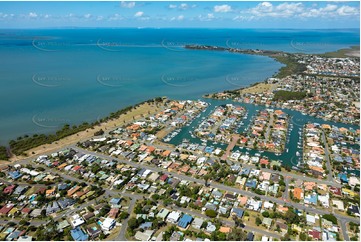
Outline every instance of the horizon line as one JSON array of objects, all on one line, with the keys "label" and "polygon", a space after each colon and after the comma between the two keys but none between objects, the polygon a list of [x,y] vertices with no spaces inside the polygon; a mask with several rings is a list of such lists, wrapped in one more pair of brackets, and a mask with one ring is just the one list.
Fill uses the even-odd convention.
[{"label": "horizon line", "polygon": [[149,27],[140,26],[136,27],[89,27],[69,26],[60,26],[56,27],[4,27],[0,27],[0,30],[15,29],[20,29],[24,30],[29,29],[272,29],[293,30],[338,30],[345,29],[360,30],[360,27],[356,27],[334,28],[282,28],[278,28],[256,27],[245,28],[237,27]]}]

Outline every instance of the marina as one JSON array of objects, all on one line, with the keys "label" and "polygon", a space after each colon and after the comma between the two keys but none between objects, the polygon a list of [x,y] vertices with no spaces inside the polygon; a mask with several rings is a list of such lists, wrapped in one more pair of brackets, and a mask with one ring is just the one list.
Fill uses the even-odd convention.
[{"label": "marina", "polygon": [[[291,117],[290,122],[285,149],[282,153],[274,153],[266,151],[261,151],[246,147],[234,147],[231,152],[233,152],[237,150],[244,153],[248,152],[250,156],[255,156],[256,153],[262,153],[262,156],[266,157],[271,160],[278,160],[282,161],[282,164],[291,167],[302,166],[302,155],[303,150],[302,141],[302,127],[307,123],[321,123],[342,127],[357,129],[358,127],[354,125],[344,124],[323,120],[319,118],[308,116],[294,110],[284,109],[280,109]],[[210,104],[204,112],[203,112],[192,121],[191,126],[187,126],[180,129],[182,130],[168,142],[176,146],[182,144],[182,139],[186,139],[193,144],[191,148],[195,151],[197,145],[202,145],[207,144],[206,140],[202,140],[197,137],[192,137],[189,132],[193,132],[192,127],[196,127],[214,111],[216,106],[223,105],[230,103],[236,105],[240,105],[240,103],[228,100],[217,100],[203,99]],[[246,107],[248,115],[247,118],[242,121],[244,125],[238,128],[237,132],[243,132],[247,130],[257,112],[263,108],[266,109],[266,106],[249,104],[247,103],[241,103],[241,105]],[[216,148],[226,150],[227,144],[222,142],[215,143],[211,144]],[[297,120],[297,123],[292,123],[292,120]],[[359,169],[355,172],[359,173]]]}]

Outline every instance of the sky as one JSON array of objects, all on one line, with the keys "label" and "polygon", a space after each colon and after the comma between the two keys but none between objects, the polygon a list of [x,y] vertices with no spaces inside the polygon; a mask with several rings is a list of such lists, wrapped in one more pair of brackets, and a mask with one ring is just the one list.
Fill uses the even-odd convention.
[{"label": "sky", "polygon": [[139,1],[81,2],[12,2],[0,1],[0,28],[51,28],[74,27],[145,27],[168,28],[187,28],[191,27],[204,28],[279,28],[312,29],[351,28],[360,28],[360,4],[357,0],[352,2],[338,1],[313,1],[309,2],[297,1],[279,1],[275,2],[261,1],[232,2],[200,1],[196,2],[186,1],[163,1],[159,2],[149,1]]}]

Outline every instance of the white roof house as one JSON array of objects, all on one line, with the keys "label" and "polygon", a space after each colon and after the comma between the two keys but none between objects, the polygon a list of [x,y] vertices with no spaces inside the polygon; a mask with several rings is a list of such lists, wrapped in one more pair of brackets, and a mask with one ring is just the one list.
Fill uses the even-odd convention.
[{"label": "white roof house", "polygon": [[344,206],[344,202],[340,200],[332,200],[332,204],[336,206],[338,210],[343,211],[345,210]]},{"label": "white roof house", "polygon": [[192,223],[192,227],[197,228],[195,229],[200,229],[204,221],[203,219],[199,218],[196,217],[196,219],[195,217]]},{"label": "white roof house", "polygon": [[272,209],[274,205],[274,204],[267,201],[265,201],[264,204],[264,208],[267,209]]},{"label": "white roof house", "polygon": [[315,222],[316,219],[315,216],[307,214],[306,217],[306,219],[307,223],[311,224],[315,224],[316,220]]},{"label": "white roof house", "polygon": [[170,211],[168,209],[164,208],[162,208],[156,216],[164,220],[165,220],[165,219],[169,213]]},{"label": "white roof house", "polygon": [[135,238],[138,240],[143,241],[149,241],[151,238],[154,232],[154,230],[146,230],[143,232],[139,231],[135,234]]},{"label": "white roof house", "polygon": [[179,219],[181,215],[181,213],[176,211],[172,211],[168,216],[167,218],[167,222],[176,223],[177,223],[177,222]]},{"label": "white roof house", "polygon": [[101,224],[102,231],[103,230],[107,232],[108,232],[113,229],[116,223],[116,221],[114,219],[110,218],[106,218]]},{"label": "white roof house", "polygon": [[78,214],[76,214],[72,216],[71,215],[70,219],[69,219],[72,226],[74,228],[85,223],[84,219]]}]

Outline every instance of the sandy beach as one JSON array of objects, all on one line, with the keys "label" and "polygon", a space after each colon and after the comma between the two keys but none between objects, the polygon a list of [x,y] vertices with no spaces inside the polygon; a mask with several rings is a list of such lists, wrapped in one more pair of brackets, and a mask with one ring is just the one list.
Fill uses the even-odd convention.
[{"label": "sandy beach", "polygon": [[51,152],[58,150],[62,148],[93,137],[95,132],[102,129],[106,132],[111,130],[126,123],[133,121],[133,116],[135,120],[136,119],[141,118],[144,114],[144,117],[154,114],[158,112],[162,109],[162,105],[159,104],[159,107],[153,104],[145,103],[133,109],[126,114],[121,115],[117,119],[102,123],[92,129],[88,129],[77,133],[52,143],[53,144],[45,144],[29,150],[25,152],[27,156],[14,156],[8,161],[0,161],[1,164],[7,164],[16,161],[32,157],[36,157],[43,153]]},{"label": "sandy beach", "polygon": [[345,53],[346,56],[354,57],[358,57],[359,59],[360,55],[360,51],[355,50],[351,50]]}]

